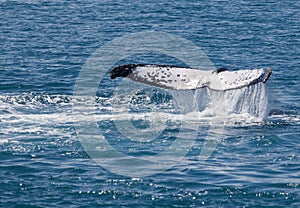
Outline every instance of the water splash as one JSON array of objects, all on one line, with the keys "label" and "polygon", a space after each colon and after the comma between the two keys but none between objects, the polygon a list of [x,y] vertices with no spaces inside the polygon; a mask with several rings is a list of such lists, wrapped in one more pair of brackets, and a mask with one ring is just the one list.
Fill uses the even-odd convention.
[{"label": "water splash", "polygon": [[266,88],[264,84],[260,83],[258,84],[243,88],[234,90],[222,91],[214,91],[207,89],[201,89],[197,92],[196,96],[198,108],[199,112],[211,112],[210,116],[224,115],[228,119],[235,119],[239,120],[239,118],[247,119],[252,121],[254,119],[262,122],[265,118],[267,113],[267,97]]},{"label": "water splash", "polygon": [[[93,101],[97,112],[105,117],[114,117],[111,115],[115,112],[119,113],[121,109],[124,109],[124,113],[149,113],[155,111],[160,113],[175,114],[189,114],[197,112],[200,117],[212,117],[224,114],[224,109],[227,118],[240,118],[241,116],[263,120],[267,114],[267,96],[265,84],[260,83],[255,85],[235,90],[223,91],[213,91],[205,88],[194,91],[187,91],[183,92],[178,91],[166,92],[151,88],[142,91],[132,92],[124,97],[101,97],[85,98],[66,95],[29,94],[15,95],[1,95],[0,98],[2,117],[3,122],[6,116],[4,114],[30,115],[35,114],[47,114],[47,118],[51,114],[70,113],[72,103],[79,99],[84,99]],[[180,99],[172,99],[172,97],[180,97]],[[124,108],[120,108],[122,104]]]}]

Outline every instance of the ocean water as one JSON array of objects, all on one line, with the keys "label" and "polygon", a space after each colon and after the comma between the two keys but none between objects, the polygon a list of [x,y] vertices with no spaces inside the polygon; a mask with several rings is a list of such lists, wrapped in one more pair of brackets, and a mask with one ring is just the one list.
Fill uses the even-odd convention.
[{"label": "ocean water", "polygon": [[[123,1],[93,1],[0,0],[0,113],[0,207],[200,207],[300,207],[300,118],[299,114],[300,22],[300,4],[297,0],[277,1],[181,1],[136,1],[131,3]],[[163,53],[155,43],[155,37],[169,41],[167,45],[175,47],[173,51],[179,51],[187,45],[175,48],[178,42],[185,40],[201,50],[209,59],[209,66],[216,68],[225,67],[233,70],[252,68],[273,68],[273,73],[267,83],[222,93],[204,89],[188,92],[176,92],[138,84],[126,79],[109,80],[109,68],[97,64],[99,59],[92,59],[99,49],[98,58],[105,56],[116,65],[124,63],[145,63],[190,65],[177,57]],[[124,39],[134,41],[124,44],[135,49],[137,41],[128,37],[137,37],[146,43],[142,49],[155,46],[157,50],[153,52],[137,50],[137,55],[113,41]],[[199,51],[190,50],[176,55],[197,59]],[[89,67],[104,68],[98,74],[94,71],[82,72]],[[96,88],[89,88],[96,79]],[[129,56],[121,55],[126,50]]]}]

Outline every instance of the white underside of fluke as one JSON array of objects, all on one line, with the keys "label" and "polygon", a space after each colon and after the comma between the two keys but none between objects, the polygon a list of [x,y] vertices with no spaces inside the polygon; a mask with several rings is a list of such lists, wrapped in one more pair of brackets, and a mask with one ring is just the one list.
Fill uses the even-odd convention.
[{"label": "white underside of fluke", "polygon": [[241,88],[260,82],[265,82],[271,74],[271,69],[267,72],[263,69],[248,69],[236,71],[225,71],[219,72],[211,70],[201,70],[197,69],[180,67],[172,66],[148,65],[137,65],[127,77],[133,80],[151,85],[169,89],[180,90],[188,90],[197,89],[205,87],[214,90],[222,91]]}]

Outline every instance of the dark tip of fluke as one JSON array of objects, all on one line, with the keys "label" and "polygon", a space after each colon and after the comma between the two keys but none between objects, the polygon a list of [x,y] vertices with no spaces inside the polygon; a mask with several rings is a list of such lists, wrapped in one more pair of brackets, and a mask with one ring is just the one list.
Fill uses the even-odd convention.
[{"label": "dark tip of fluke", "polygon": [[226,71],[230,71],[228,70],[230,69],[224,68],[223,67],[216,70],[217,74],[218,73]]},{"label": "dark tip of fluke", "polygon": [[263,83],[265,83],[269,78],[272,73],[272,69],[270,68],[266,73],[263,80]]},{"label": "dark tip of fluke", "polygon": [[123,64],[125,65],[121,65],[114,68],[110,71],[110,75],[111,79],[115,79],[117,77],[125,77],[132,73],[132,71],[136,66],[136,64]]}]

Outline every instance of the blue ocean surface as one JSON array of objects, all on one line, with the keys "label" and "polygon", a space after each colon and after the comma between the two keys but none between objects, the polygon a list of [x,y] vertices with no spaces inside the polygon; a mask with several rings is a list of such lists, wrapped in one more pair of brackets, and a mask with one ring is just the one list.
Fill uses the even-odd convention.
[{"label": "blue ocean surface", "polygon": [[[0,207],[258,207],[300,207],[300,92],[299,76],[300,62],[300,4],[297,0],[277,1],[227,1],[219,0],[207,1],[140,1],[128,2],[120,0],[86,1],[72,0],[68,1],[46,0],[0,0]],[[159,50],[155,34],[174,48],[173,52],[182,49],[187,45],[176,46],[180,41],[185,40],[202,50],[215,68],[225,67],[233,70],[261,68],[272,68],[273,72],[266,84],[261,83],[247,88],[225,92],[213,92],[207,89],[193,91],[176,92],[146,85],[138,84],[124,78],[110,80],[109,69],[98,58],[105,57],[108,65],[113,60],[111,67],[126,63],[142,63],[188,65],[185,61]],[[145,49],[156,46],[157,50],[134,53],[137,41],[143,41]],[[177,55],[197,59],[198,53],[192,50]],[[119,40],[132,40],[125,43]]]}]

